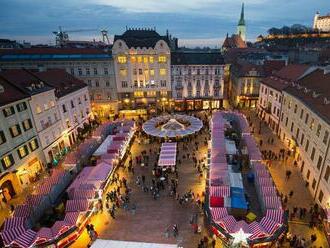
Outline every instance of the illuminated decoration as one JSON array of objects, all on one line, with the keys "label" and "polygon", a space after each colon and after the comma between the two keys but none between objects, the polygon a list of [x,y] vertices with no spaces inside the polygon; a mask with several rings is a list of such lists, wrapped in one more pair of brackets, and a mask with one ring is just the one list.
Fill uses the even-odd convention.
[{"label": "illuminated decoration", "polygon": [[149,135],[159,137],[170,137],[168,138],[180,137],[192,134],[199,131],[202,128],[203,124],[201,120],[195,117],[186,115],[180,115],[166,115],[153,118],[144,123],[142,127],[143,131]]},{"label": "illuminated decoration", "polygon": [[117,61],[118,59],[118,63],[123,64],[127,62],[127,60],[126,56],[118,56]]},{"label": "illuminated decoration", "polygon": [[166,75],[166,69],[162,68],[159,70],[160,75],[162,76]]},{"label": "illuminated decoration", "polygon": [[241,227],[240,230],[238,232],[229,234],[234,238],[234,239],[232,244],[235,245],[248,245],[247,240],[252,234],[245,233]]}]

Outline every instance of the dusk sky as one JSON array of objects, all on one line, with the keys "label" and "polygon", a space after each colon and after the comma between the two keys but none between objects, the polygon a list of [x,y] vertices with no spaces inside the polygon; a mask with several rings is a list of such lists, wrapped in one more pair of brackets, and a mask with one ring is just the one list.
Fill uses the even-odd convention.
[{"label": "dusk sky", "polygon": [[[242,1],[234,0],[1,0],[0,19],[0,37],[14,39],[21,41],[25,40],[34,43],[54,43],[54,36],[51,32],[58,30],[58,25],[68,30],[81,29],[107,29],[111,37],[115,34],[120,34],[125,31],[125,26],[139,28],[146,27],[150,28],[155,26],[157,31],[161,34],[165,34],[167,28],[172,35],[179,38],[181,45],[194,46],[219,46],[228,31],[229,34],[236,32],[236,25],[239,18]],[[252,41],[260,34],[266,34],[267,30],[273,26],[278,27],[285,25],[300,24],[312,26],[313,16],[318,9],[323,16],[330,11],[330,0],[245,0],[245,17],[247,25],[247,38]],[[101,34],[96,31],[72,33],[70,39],[92,39],[101,40]]]}]

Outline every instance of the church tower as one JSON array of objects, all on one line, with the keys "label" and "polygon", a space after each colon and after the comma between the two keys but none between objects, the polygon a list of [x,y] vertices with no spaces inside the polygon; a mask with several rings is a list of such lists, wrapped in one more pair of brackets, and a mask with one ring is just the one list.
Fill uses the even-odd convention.
[{"label": "church tower", "polygon": [[245,43],[246,41],[246,28],[244,16],[244,3],[242,3],[242,7],[241,12],[240,19],[237,26],[237,34],[240,35],[240,36]]}]

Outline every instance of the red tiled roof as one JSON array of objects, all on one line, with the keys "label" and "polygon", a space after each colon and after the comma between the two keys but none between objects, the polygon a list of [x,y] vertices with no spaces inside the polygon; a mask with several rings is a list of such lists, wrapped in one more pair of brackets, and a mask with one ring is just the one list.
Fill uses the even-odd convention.
[{"label": "red tiled roof", "polygon": [[270,75],[274,73],[275,72],[279,71],[281,69],[285,66],[286,62],[285,60],[266,60],[264,63],[264,70],[266,75]]},{"label": "red tiled roof", "polygon": [[301,100],[307,107],[311,109],[317,114],[325,121],[330,125],[330,104],[325,103],[330,101],[330,72],[322,69],[316,69],[302,78],[298,80],[296,86],[290,85],[285,89],[285,91]]},{"label": "red tiled roof", "polygon": [[46,47],[44,48],[33,48],[13,49],[0,49],[0,54],[102,54],[109,53],[102,49],[92,48],[60,48]]},{"label": "red tiled roof", "polygon": [[53,69],[45,71],[34,73],[34,75],[40,79],[45,83],[55,88],[55,93],[57,97],[61,97],[75,91],[83,88],[88,86],[84,83],[84,82],[76,78],[62,69]]},{"label": "red tiled roof", "polygon": [[245,42],[244,42],[240,36],[241,35],[238,35],[234,34],[230,37],[227,36],[223,43],[222,47],[227,48],[246,48],[247,46]]},{"label": "red tiled roof", "polygon": [[25,93],[15,86],[11,84],[4,79],[0,77],[0,85],[3,87],[4,91],[5,92],[0,93],[0,106],[3,106],[10,103],[30,97],[29,96],[29,95]]}]

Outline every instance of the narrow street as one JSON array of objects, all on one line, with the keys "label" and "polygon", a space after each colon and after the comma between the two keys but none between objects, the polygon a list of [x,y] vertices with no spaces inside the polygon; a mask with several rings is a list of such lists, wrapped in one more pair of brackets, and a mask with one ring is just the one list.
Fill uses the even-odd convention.
[{"label": "narrow street", "polygon": [[[277,188],[284,196],[289,195],[290,191],[293,191],[293,196],[288,198],[288,209],[292,212],[294,207],[310,209],[314,204],[313,198],[305,185],[305,182],[300,174],[299,168],[294,165],[294,159],[291,155],[287,162],[283,161],[272,161],[270,169],[273,178]],[[260,135],[258,132],[260,120],[254,111],[242,111],[247,117],[249,116],[252,123],[252,130],[254,127],[254,135],[258,144],[260,144],[260,140],[263,140],[260,150],[270,150],[277,153],[282,149],[287,149],[281,141],[264,122],[262,122]],[[309,242],[311,234],[317,234],[317,241],[307,247],[329,247],[323,231],[317,228],[310,228],[308,216],[304,219],[294,218],[289,221],[289,232],[302,238]],[[290,178],[286,180],[286,171],[289,170],[292,172]],[[266,140],[273,138],[275,143],[269,144]]]}]

